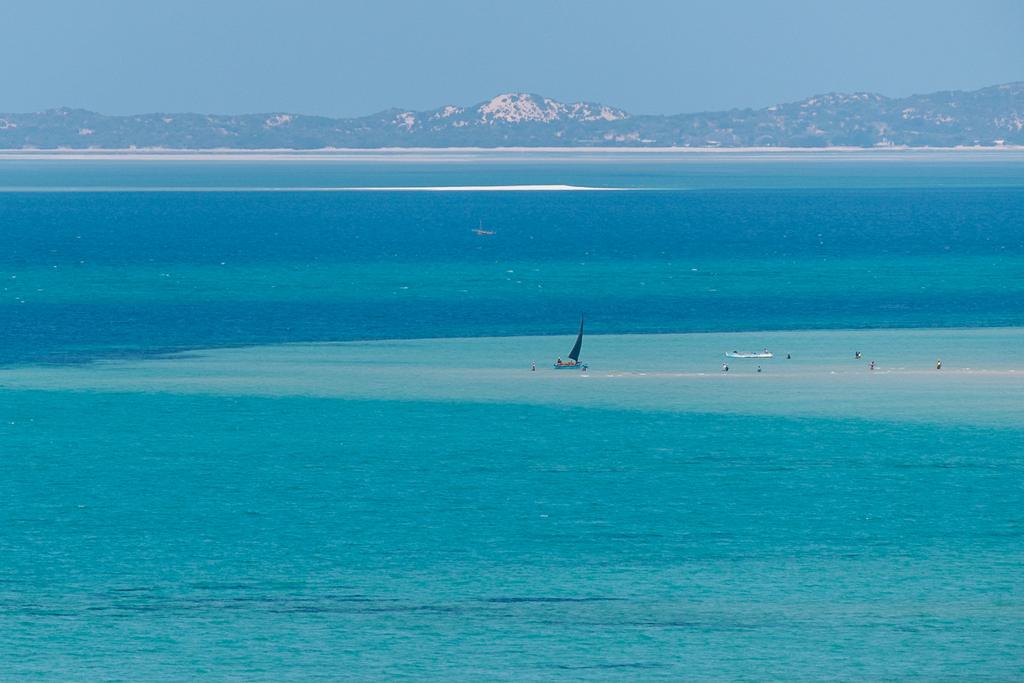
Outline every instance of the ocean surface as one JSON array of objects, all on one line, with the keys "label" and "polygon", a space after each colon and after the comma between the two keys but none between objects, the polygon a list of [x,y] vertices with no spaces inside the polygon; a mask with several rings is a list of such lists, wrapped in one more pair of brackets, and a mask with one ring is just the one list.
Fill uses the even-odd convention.
[{"label": "ocean surface", "polygon": [[[840,154],[448,153],[182,158],[0,158],[0,680],[708,680],[1021,680],[1024,662],[1024,154],[997,152]],[[586,373],[550,368],[571,346],[583,314]],[[726,351],[773,349],[771,360],[731,360]]]}]

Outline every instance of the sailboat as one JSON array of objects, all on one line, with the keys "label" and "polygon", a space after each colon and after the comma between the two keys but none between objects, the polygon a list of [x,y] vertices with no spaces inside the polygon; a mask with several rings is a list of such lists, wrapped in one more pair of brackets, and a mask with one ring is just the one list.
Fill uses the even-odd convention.
[{"label": "sailboat", "polygon": [[583,317],[581,314],[581,321],[578,336],[574,345],[568,357],[570,361],[563,361],[560,357],[553,366],[557,369],[574,369],[581,368],[586,369],[586,364],[579,362],[579,358],[583,337]]}]

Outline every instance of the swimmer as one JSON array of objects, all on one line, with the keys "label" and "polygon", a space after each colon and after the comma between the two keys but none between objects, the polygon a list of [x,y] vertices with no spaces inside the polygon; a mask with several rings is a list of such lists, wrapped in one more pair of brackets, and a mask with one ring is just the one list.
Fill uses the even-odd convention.
[{"label": "swimmer", "polygon": [[759,373],[762,372],[761,366],[758,366],[757,368],[757,372]]},{"label": "swimmer", "polygon": [[791,359],[791,354],[789,353],[787,353],[787,359]]}]

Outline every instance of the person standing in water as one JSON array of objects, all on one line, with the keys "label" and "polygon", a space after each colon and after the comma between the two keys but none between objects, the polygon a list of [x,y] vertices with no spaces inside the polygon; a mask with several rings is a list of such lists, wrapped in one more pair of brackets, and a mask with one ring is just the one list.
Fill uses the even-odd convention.
[{"label": "person standing in water", "polygon": [[873,361],[871,361],[870,366],[870,370],[872,370],[872,372],[875,368],[875,362]]},{"label": "person standing in water", "polygon": [[941,360],[940,358],[937,362],[936,370],[941,370]]},{"label": "person standing in water", "polygon": [[761,366],[758,366],[757,368],[757,372],[759,373],[762,372]]}]

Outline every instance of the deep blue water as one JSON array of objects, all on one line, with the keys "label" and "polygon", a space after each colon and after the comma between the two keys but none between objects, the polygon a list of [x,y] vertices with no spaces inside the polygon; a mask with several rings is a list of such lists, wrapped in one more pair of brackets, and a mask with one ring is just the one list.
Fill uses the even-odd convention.
[{"label": "deep blue water", "polygon": [[[6,285],[0,295],[0,361],[75,358],[176,348],[276,342],[561,333],[579,310],[586,310],[596,333],[772,329],[1016,325],[1023,323],[1021,266],[1024,262],[1024,189],[1016,188],[817,189],[590,192],[40,192],[3,194],[0,206],[0,280]],[[525,268],[531,294],[498,288],[523,277]],[[184,281],[191,282],[170,296],[162,290]],[[482,222],[493,236],[473,233]],[[253,290],[253,277],[267,286]]]}]

